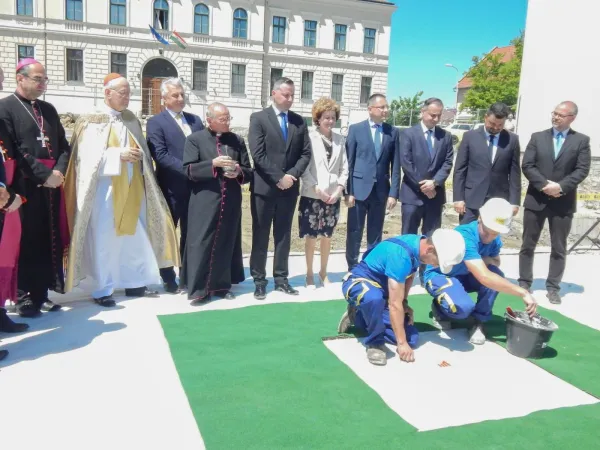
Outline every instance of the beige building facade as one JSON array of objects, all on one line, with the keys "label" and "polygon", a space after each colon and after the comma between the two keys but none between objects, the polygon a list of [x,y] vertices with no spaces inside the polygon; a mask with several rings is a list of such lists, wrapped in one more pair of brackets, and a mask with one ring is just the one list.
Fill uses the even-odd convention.
[{"label": "beige building facade", "polygon": [[[81,114],[102,106],[102,79],[108,72],[120,72],[129,79],[132,88],[131,109],[140,115],[151,115],[160,111],[160,82],[166,77],[176,76],[182,80],[188,91],[188,110],[203,116],[207,105],[214,101],[224,102],[231,108],[235,126],[246,126],[251,113],[268,104],[272,79],[282,76],[290,77],[296,84],[296,111],[308,118],[314,101],[322,96],[332,96],[342,104],[341,126],[364,117],[366,99],[371,93],[387,91],[391,16],[396,7],[387,1],[373,0],[333,0],[323,1],[257,0],[8,0],[0,2],[0,97],[10,95],[15,87],[15,67],[21,57],[34,57],[46,65],[50,81],[45,98],[56,106],[59,112]],[[151,34],[151,25],[169,45],[161,43]],[[179,36],[184,40],[183,49],[173,40]]]}]

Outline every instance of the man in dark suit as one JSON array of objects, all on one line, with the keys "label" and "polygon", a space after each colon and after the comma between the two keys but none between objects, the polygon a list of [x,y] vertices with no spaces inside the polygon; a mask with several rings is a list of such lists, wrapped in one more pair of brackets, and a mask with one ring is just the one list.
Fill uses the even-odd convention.
[{"label": "man in dark suit", "polygon": [[381,241],[386,210],[394,209],[399,196],[400,180],[399,130],[384,122],[388,115],[389,108],[386,97],[381,94],[373,94],[368,101],[369,119],[350,126],[346,143],[349,171],[346,202],[348,209],[346,251],[346,258],[349,272],[358,264],[361,242],[365,224],[367,221],[367,244],[369,249]]},{"label": "man in dark suit", "polygon": [[441,226],[442,209],[446,201],[445,183],[451,171],[453,162],[453,150],[451,134],[437,126],[441,118],[443,107],[442,101],[436,98],[430,98],[424,102],[421,112],[421,122],[400,134],[400,156],[403,173],[403,178],[400,191],[400,201],[402,205],[402,234],[417,234],[420,226],[422,234],[427,235]]},{"label": "man in dark suit", "polygon": [[301,116],[289,110],[293,104],[295,89],[293,81],[288,78],[281,78],[274,83],[272,94],[273,105],[251,115],[248,140],[255,170],[251,186],[252,246],[250,261],[250,270],[255,283],[255,298],[261,300],[266,298],[266,264],[270,230],[273,223],[275,247],[273,270],[275,290],[292,295],[298,295],[298,291],[291,287],[288,281],[288,261],[290,249],[292,223],[299,193],[299,180],[311,161],[311,144],[306,123]]},{"label": "man in dark suit", "polygon": [[458,212],[461,224],[469,223],[479,218],[479,208],[490,198],[498,197],[507,200],[513,207],[514,216],[518,213],[521,198],[520,146],[518,136],[503,129],[510,112],[508,106],[502,103],[494,103],[489,109],[485,117],[485,123],[483,127],[465,133],[459,148],[455,164],[453,183],[454,208]]},{"label": "man in dark suit", "polygon": [[519,284],[524,288],[530,290],[533,278],[533,261],[535,248],[547,219],[549,223],[551,242],[551,251],[549,273],[546,281],[547,297],[552,304],[561,304],[559,292],[566,261],[566,245],[577,203],[577,187],[589,174],[591,162],[590,138],[569,128],[579,112],[576,103],[568,101],[558,105],[552,113],[552,128],[532,135],[523,158],[523,172],[529,183],[524,203],[523,235],[519,261]]},{"label": "man in dark suit", "polygon": [[[190,193],[187,176],[183,168],[183,155],[186,139],[191,133],[202,130],[204,126],[201,120],[198,116],[183,111],[185,104],[185,90],[179,78],[168,78],[161,84],[161,92],[165,108],[161,113],[149,119],[146,129],[148,146],[156,163],[156,171],[158,183],[168,204],[175,226],[179,223],[180,229],[180,250],[183,260],[187,231],[188,208]],[[160,269],[160,273],[167,292],[176,293],[179,289],[176,278],[174,267]],[[186,282],[182,275],[185,271],[180,271],[180,285],[184,286]]]}]

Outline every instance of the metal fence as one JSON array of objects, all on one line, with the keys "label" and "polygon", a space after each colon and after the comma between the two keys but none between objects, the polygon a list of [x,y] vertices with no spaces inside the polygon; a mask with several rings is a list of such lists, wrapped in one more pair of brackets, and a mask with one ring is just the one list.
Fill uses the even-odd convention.
[{"label": "metal fence", "polygon": [[[483,122],[486,111],[487,110],[483,109],[472,111],[461,111],[457,114],[456,110],[450,109],[444,109],[440,123],[440,127],[446,127],[455,124],[471,125],[472,129],[478,124]],[[388,123],[394,126],[401,127],[410,127],[418,123],[421,119],[421,109],[393,109],[389,111]]]}]

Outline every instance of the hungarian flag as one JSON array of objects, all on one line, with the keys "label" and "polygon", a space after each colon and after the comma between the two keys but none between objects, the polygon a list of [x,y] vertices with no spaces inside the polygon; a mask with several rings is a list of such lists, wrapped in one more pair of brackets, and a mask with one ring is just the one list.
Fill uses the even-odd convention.
[{"label": "hungarian flag", "polygon": [[187,48],[187,44],[185,40],[175,31],[173,31],[170,37],[171,42],[172,41],[178,46],[183,49]]}]

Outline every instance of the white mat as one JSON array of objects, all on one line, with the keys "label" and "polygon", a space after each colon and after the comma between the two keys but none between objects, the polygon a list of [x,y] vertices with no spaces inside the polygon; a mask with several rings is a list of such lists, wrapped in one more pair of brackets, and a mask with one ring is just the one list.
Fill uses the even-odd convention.
[{"label": "white mat", "polygon": [[[515,417],[521,417],[536,411],[596,403],[597,399],[545,371],[534,364],[511,355],[502,347],[488,341],[484,346],[474,346],[468,343],[466,330],[453,330],[447,333],[429,332],[420,334],[420,346],[415,353],[416,361],[411,364],[401,362],[395,351],[395,347],[389,346],[388,365],[380,367],[368,363],[364,347],[356,339],[345,339],[325,341],[325,345],[369,386],[380,395],[387,405],[406,421],[421,431],[431,430],[480,422]],[[438,366],[444,361],[448,363],[447,367]]]}]

